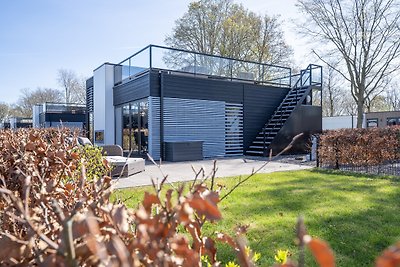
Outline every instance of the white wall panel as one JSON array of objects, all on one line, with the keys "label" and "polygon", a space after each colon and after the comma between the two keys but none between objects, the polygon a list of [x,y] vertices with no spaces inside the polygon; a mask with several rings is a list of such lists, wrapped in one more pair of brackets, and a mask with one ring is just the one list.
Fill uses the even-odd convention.
[{"label": "white wall panel", "polygon": [[93,81],[94,83],[93,93],[94,103],[94,131],[104,131],[104,144],[115,144],[115,130],[114,119],[115,121],[114,113],[113,98],[114,74],[113,65],[104,64],[94,71]]}]

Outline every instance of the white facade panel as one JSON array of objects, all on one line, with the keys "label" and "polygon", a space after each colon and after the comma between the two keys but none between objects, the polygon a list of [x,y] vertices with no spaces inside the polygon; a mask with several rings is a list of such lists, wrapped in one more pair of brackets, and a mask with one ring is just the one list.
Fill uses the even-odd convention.
[{"label": "white facade panel", "polygon": [[105,64],[100,67],[94,71],[93,81],[94,85],[94,91],[93,95],[94,101],[94,134],[97,131],[104,131],[104,142],[94,142],[100,144],[115,144],[115,116],[114,114],[115,110],[113,104],[113,97],[114,75],[114,66],[109,64]]},{"label": "white facade panel", "polygon": [[357,118],[358,117],[349,115],[350,116],[341,116],[327,117],[323,117],[322,120],[322,129],[325,130],[332,130],[346,128],[356,128],[357,124]]}]

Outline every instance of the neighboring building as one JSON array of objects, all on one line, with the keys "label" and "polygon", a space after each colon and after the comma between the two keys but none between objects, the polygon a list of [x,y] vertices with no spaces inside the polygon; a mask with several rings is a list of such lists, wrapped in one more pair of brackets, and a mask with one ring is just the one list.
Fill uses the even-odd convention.
[{"label": "neighboring building", "polygon": [[322,131],[321,86],[322,68],[313,64],[296,76],[291,74],[291,68],[238,60],[153,45],[149,45],[122,62],[118,64],[105,63],[93,71],[93,77],[87,80],[88,136],[97,144],[120,144],[126,152],[139,156],[145,156],[147,152],[156,159],[180,158],[181,154],[188,158],[251,155],[267,155],[270,148],[277,152],[286,147],[295,135],[304,133],[303,140],[295,145],[294,150],[304,150],[309,134]]},{"label": "neighboring building", "polygon": [[[363,128],[380,127],[380,128],[390,126],[396,125],[400,125],[400,111],[385,111],[383,112],[374,112],[364,113],[362,125]],[[331,130],[345,128],[356,128],[357,124],[357,116],[350,115],[346,116],[342,116],[324,117],[323,116],[322,121],[323,130]]]},{"label": "neighboring building", "polygon": [[369,128],[372,127],[378,127],[382,128],[383,127],[396,125],[400,125],[400,111],[388,111],[384,112],[375,112],[365,113],[365,127]]},{"label": "neighboring building", "polygon": [[2,123],[0,123],[0,129],[11,129],[24,128],[28,128],[32,127],[32,118],[13,117],[9,117],[11,118],[4,119]]},{"label": "neighboring building", "polygon": [[345,128],[356,128],[357,124],[357,116],[349,115],[344,115],[342,116],[323,117],[322,120],[322,126],[323,130],[333,130]]},{"label": "neighboring building", "polygon": [[86,105],[79,104],[73,103],[51,103],[47,102],[42,104],[36,105],[33,108],[33,127],[38,128],[60,127],[59,126],[70,128],[75,128],[84,130],[86,127]]}]

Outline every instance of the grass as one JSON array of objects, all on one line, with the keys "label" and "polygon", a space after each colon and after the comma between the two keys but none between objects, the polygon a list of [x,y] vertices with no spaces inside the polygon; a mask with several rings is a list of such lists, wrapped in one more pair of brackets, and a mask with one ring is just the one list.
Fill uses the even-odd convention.
[{"label": "grass", "polygon": [[[204,232],[210,236],[216,231],[232,233],[234,226],[239,223],[251,225],[246,238],[254,251],[261,253],[260,266],[271,266],[274,261],[274,255],[278,249],[288,249],[295,260],[297,256],[297,249],[294,243],[296,218],[300,215],[304,216],[309,235],[327,240],[335,253],[337,266],[372,266],[376,257],[387,247],[400,239],[400,182],[395,179],[316,170],[307,171],[279,172],[268,174],[257,174],[235,191],[219,205],[223,215],[223,220],[215,224],[206,225]],[[112,197],[126,199],[126,204],[131,207],[136,207],[143,196],[143,192],[152,189],[147,187],[117,191]],[[219,259],[224,262],[234,259],[233,253],[227,246],[219,245]],[[218,183],[223,184],[230,188],[237,182],[237,178],[217,179]],[[307,254],[307,266],[316,266],[311,256]]]}]

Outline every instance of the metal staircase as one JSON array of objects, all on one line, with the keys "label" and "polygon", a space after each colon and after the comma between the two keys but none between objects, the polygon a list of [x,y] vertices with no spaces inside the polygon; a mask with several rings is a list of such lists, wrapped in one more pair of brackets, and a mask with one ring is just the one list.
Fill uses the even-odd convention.
[{"label": "metal staircase", "polygon": [[[300,73],[291,77],[291,89],[277,108],[269,120],[260,131],[246,152],[247,155],[264,156],[268,156],[269,154],[270,146],[290,116],[291,116],[298,106],[302,104],[310,93],[313,87],[321,87],[322,79],[322,68],[323,67],[311,64],[305,69],[300,71]],[[313,80],[313,75],[316,71],[316,69],[319,76],[317,81]]]}]

